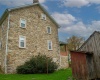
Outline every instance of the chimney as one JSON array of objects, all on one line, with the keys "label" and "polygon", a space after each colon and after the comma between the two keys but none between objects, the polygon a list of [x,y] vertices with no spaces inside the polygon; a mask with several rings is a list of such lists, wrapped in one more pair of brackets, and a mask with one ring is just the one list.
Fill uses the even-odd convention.
[{"label": "chimney", "polygon": [[39,0],[33,0],[33,3],[39,3]]}]

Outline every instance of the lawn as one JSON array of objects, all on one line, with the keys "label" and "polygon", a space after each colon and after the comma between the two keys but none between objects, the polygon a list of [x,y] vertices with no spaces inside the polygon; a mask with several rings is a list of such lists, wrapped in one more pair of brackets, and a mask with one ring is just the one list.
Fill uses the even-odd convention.
[{"label": "lawn", "polygon": [[0,80],[68,80],[68,77],[71,77],[72,75],[71,69],[63,69],[65,70],[60,70],[55,72],[51,74],[29,74],[25,75],[19,74],[5,74],[7,75],[3,74],[0,74]]}]

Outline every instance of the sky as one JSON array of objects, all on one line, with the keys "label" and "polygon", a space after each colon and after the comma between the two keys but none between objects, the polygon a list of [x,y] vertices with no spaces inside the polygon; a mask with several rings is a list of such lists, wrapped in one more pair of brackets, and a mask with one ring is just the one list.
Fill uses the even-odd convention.
[{"label": "sky", "polygon": [[[66,40],[70,38],[70,37],[74,35],[77,36],[84,37],[82,38],[86,39],[95,31],[99,31],[100,29],[100,0],[39,0],[39,1],[45,8],[49,13],[56,21],[61,27],[59,29],[59,40],[62,41],[66,42]],[[0,17],[1,17],[5,10],[5,9],[18,6],[26,4],[30,4],[34,1],[32,0],[0,0]]]}]

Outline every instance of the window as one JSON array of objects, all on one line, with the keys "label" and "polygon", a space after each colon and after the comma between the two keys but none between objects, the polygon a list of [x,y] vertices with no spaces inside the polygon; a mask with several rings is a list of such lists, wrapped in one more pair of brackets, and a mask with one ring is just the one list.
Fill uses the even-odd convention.
[{"label": "window", "polygon": [[51,27],[47,27],[47,33],[50,34],[51,34]]},{"label": "window", "polygon": [[26,20],[22,19],[20,19],[20,27],[22,28],[26,28]]},{"label": "window", "polygon": [[41,16],[43,20],[46,20],[46,16],[47,15],[43,14]]},{"label": "window", "polygon": [[25,48],[26,46],[26,37],[24,36],[20,36],[19,39],[19,47],[21,48]]},{"label": "window", "polygon": [[48,50],[52,50],[52,41],[48,40]]}]

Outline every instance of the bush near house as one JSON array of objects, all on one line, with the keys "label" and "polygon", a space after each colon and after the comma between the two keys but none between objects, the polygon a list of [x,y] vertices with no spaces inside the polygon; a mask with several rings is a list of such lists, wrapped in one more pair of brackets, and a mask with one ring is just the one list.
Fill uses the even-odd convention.
[{"label": "bush near house", "polygon": [[52,58],[48,57],[45,55],[36,55],[38,56],[33,56],[29,61],[25,62],[25,64],[17,67],[17,73],[22,74],[31,74],[44,73],[53,73],[58,67],[56,63],[52,61]]}]

